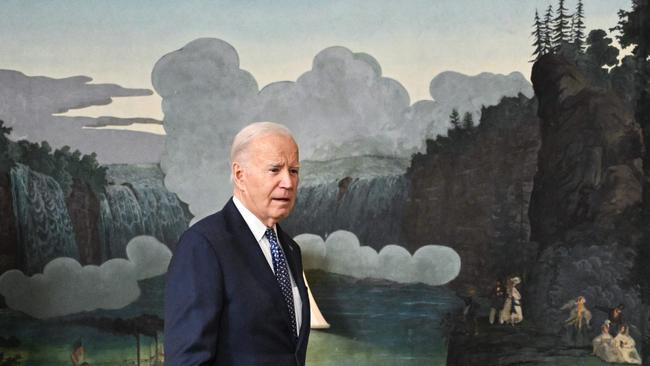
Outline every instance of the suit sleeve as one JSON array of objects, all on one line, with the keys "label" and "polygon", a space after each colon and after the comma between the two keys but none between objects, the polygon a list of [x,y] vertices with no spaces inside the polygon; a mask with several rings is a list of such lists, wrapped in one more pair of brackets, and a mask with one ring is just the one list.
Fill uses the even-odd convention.
[{"label": "suit sleeve", "polygon": [[167,273],[165,291],[165,319],[164,336],[165,366],[184,366],[212,364],[216,357],[219,323],[224,301],[223,296],[223,283],[220,266],[214,249],[204,236],[190,229],[181,238],[172,259]]}]

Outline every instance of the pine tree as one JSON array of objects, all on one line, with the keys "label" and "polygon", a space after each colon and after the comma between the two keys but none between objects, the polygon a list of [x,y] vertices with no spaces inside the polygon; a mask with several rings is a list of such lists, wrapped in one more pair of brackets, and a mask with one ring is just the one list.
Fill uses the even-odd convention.
[{"label": "pine tree", "polygon": [[555,53],[561,48],[562,44],[568,41],[569,33],[568,29],[569,25],[567,10],[564,6],[564,0],[559,0],[558,4],[557,15],[553,22],[552,39],[552,43]]},{"label": "pine tree", "polygon": [[572,34],[573,42],[577,47],[580,52],[582,53],[586,35],[585,32],[586,27],[584,23],[584,8],[582,0],[578,0],[576,11],[572,18],[573,27]]},{"label": "pine tree", "polygon": [[461,122],[459,113],[457,109],[455,107],[452,111],[452,112],[449,117],[450,119],[450,123],[453,127],[453,129],[460,129],[461,127]]},{"label": "pine tree", "polygon": [[553,11],[551,5],[549,5],[546,12],[544,19],[543,27],[544,31],[544,42],[545,54],[553,52],[552,35],[551,36],[552,27]]},{"label": "pine tree", "polygon": [[474,127],[473,116],[470,112],[465,112],[462,122],[462,127],[467,130],[471,130]]},{"label": "pine tree", "polygon": [[539,15],[537,9],[535,12],[535,21],[533,25],[534,29],[531,34],[534,38],[533,46],[535,49],[532,55],[534,59],[530,61],[532,62],[537,61],[540,57],[546,53],[545,42],[545,38],[544,40],[545,35],[544,26],[540,20]]}]

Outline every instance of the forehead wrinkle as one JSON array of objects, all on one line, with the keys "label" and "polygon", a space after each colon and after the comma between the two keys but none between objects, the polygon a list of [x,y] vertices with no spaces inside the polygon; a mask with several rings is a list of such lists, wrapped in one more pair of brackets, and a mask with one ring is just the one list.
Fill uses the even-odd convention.
[{"label": "forehead wrinkle", "polygon": [[291,165],[294,161],[299,164],[299,151],[297,146],[293,140],[289,140],[293,146],[280,145],[276,145],[268,141],[269,136],[266,136],[267,140],[263,137],[254,140],[249,149],[252,158],[256,160],[260,163],[266,166],[277,165]]}]

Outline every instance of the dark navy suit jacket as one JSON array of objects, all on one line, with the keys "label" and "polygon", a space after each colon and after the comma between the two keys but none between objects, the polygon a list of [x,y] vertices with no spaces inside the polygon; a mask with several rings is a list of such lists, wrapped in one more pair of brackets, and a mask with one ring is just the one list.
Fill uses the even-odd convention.
[{"label": "dark navy suit jacket", "polygon": [[301,254],[298,245],[276,225],[277,233],[302,299],[302,323],[297,341],[292,334],[287,307],[274,274],[252,233],[231,199],[222,210],[201,220],[189,228],[181,237],[170,264],[166,279],[164,349],[166,366],[215,365],[262,365],[275,366],[304,365],[310,326],[309,301],[305,284],[303,280]]}]

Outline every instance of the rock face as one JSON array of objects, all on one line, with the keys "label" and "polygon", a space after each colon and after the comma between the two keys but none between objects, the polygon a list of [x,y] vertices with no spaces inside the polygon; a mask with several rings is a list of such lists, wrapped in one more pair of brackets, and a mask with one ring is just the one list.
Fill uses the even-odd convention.
[{"label": "rock face", "polygon": [[482,291],[490,288],[497,277],[524,272],[537,250],[535,243],[529,243],[530,228],[528,218],[529,201],[536,168],[539,145],[539,121],[536,112],[537,102],[521,96],[504,99],[496,106],[484,108],[480,125],[470,130],[452,131],[452,137],[439,139],[447,143],[429,141],[427,154],[416,154],[406,175],[381,177],[369,179],[344,178],[337,182],[301,188],[294,213],[281,225],[290,232],[296,234],[307,232],[325,236],[332,231],[344,229],[354,232],[362,243],[378,250],[388,244],[399,244],[413,253],[423,245],[436,244],[451,246],[460,254],[462,261],[461,274],[451,284],[456,287],[474,286]]},{"label": "rock face", "polygon": [[535,245],[529,242],[528,204],[536,167],[539,144],[539,123],[536,113],[536,102],[521,95],[517,98],[504,98],[498,105],[483,109],[480,125],[470,132],[458,131],[464,135],[456,136],[446,147],[435,148],[432,141],[426,154],[415,156],[407,176],[411,185],[411,194],[405,208],[404,230],[410,250],[431,243],[447,245],[455,249],[463,260],[460,276],[452,284],[477,286],[481,290],[488,290],[496,278],[505,276],[511,271],[522,273],[531,254],[535,252]]},{"label": "rock face", "polygon": [[19,258],[17,257],[18,253],[17,235],[15,221],[13,213],[13,208],[11,192],[11,183],[9,173],[0,171],[0,274],[9,269],[15,268],[18,264]]},{"label": "rock face", "polygon": [[82,265],[93,264],[98,265],[102,263],[102,252],[98,234],[99,216],[99,201],[88,185],[76,179],[75,179],[72,185],[70,193],[66,199],[66,204],[72,223],[74,230],[79,253],[79,260]]},{"label": "rock face", "polygon": [[[640,129],[630,112],[619,98],[611,92],[591,86],[575,67],[557,56],[545,55],[533,66],[532,79],[539,105],[542,139],[530,208],[531,238],[540,244],[540,253],[527,287],[527,303],[529,317],[536,321],[544,332],[559,332],[569,312],[560,310],[564,304],[580,295],[587,297],[587,307],[597,305],[612,307],[624,302],[627,321],[642,330],[640,291],[634,280],[634,262],[641,238],[641,231],[638,225],[642,201],[643,169],[642,165],[643,145]],[[606,317],[604,313],[593,311],[596,329]]]}]

